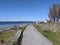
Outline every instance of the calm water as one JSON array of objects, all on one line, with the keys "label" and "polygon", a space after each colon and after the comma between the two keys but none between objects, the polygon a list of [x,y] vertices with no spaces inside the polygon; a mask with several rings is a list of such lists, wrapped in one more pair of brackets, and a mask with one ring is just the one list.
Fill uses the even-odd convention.
[{"label": "calm water", "polygon": [[0,28],[8,27],[18,25],[30,24],[34,23],[32,22],[0,22]]}]

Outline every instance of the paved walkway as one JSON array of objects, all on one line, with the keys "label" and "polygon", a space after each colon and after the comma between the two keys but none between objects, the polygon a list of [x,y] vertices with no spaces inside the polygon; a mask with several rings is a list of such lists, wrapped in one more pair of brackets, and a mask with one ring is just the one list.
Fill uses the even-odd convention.
[{"label": "paved walkway", "polygon": [[27,26],[27,27],[23,34],[22,45],[54,45],[40,33],[32,26],[34,25],[31,25]]}]

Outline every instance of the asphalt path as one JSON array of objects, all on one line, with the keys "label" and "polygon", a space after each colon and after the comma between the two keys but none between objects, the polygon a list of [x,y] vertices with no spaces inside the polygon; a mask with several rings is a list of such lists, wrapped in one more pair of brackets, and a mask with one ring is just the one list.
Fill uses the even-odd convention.
[{"label": "asphalt path", "polygon": [[50,41],[39,32],[37,31],[33,25],[28,25],[26,28],[26,29],[23,34],[22,44],[20,45],[53,45],[51,41]]}]

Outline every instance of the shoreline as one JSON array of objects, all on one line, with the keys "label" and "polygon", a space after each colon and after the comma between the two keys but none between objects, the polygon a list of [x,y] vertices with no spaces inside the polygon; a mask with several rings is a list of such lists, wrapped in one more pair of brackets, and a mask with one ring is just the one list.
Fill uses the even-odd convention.
[{"label": "shoreline", "polygon": [[7,32],[13,30],[15,30],[15,28],[19,28],[24,27],[28,24],[21,24],[23,25],[18,25],[6,27],[0,28],[0,32]]}]

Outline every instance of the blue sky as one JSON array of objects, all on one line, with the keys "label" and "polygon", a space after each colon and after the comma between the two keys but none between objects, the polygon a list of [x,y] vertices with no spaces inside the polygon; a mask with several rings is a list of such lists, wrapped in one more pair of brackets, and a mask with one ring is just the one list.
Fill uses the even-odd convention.
[{"label": "blue sky", "polygon": [[52,4],[56,3],[60,3],[60,0],[0,0],[0,21],[43,21],[47,19],[48,19],[48,14],[49,8]]}]

